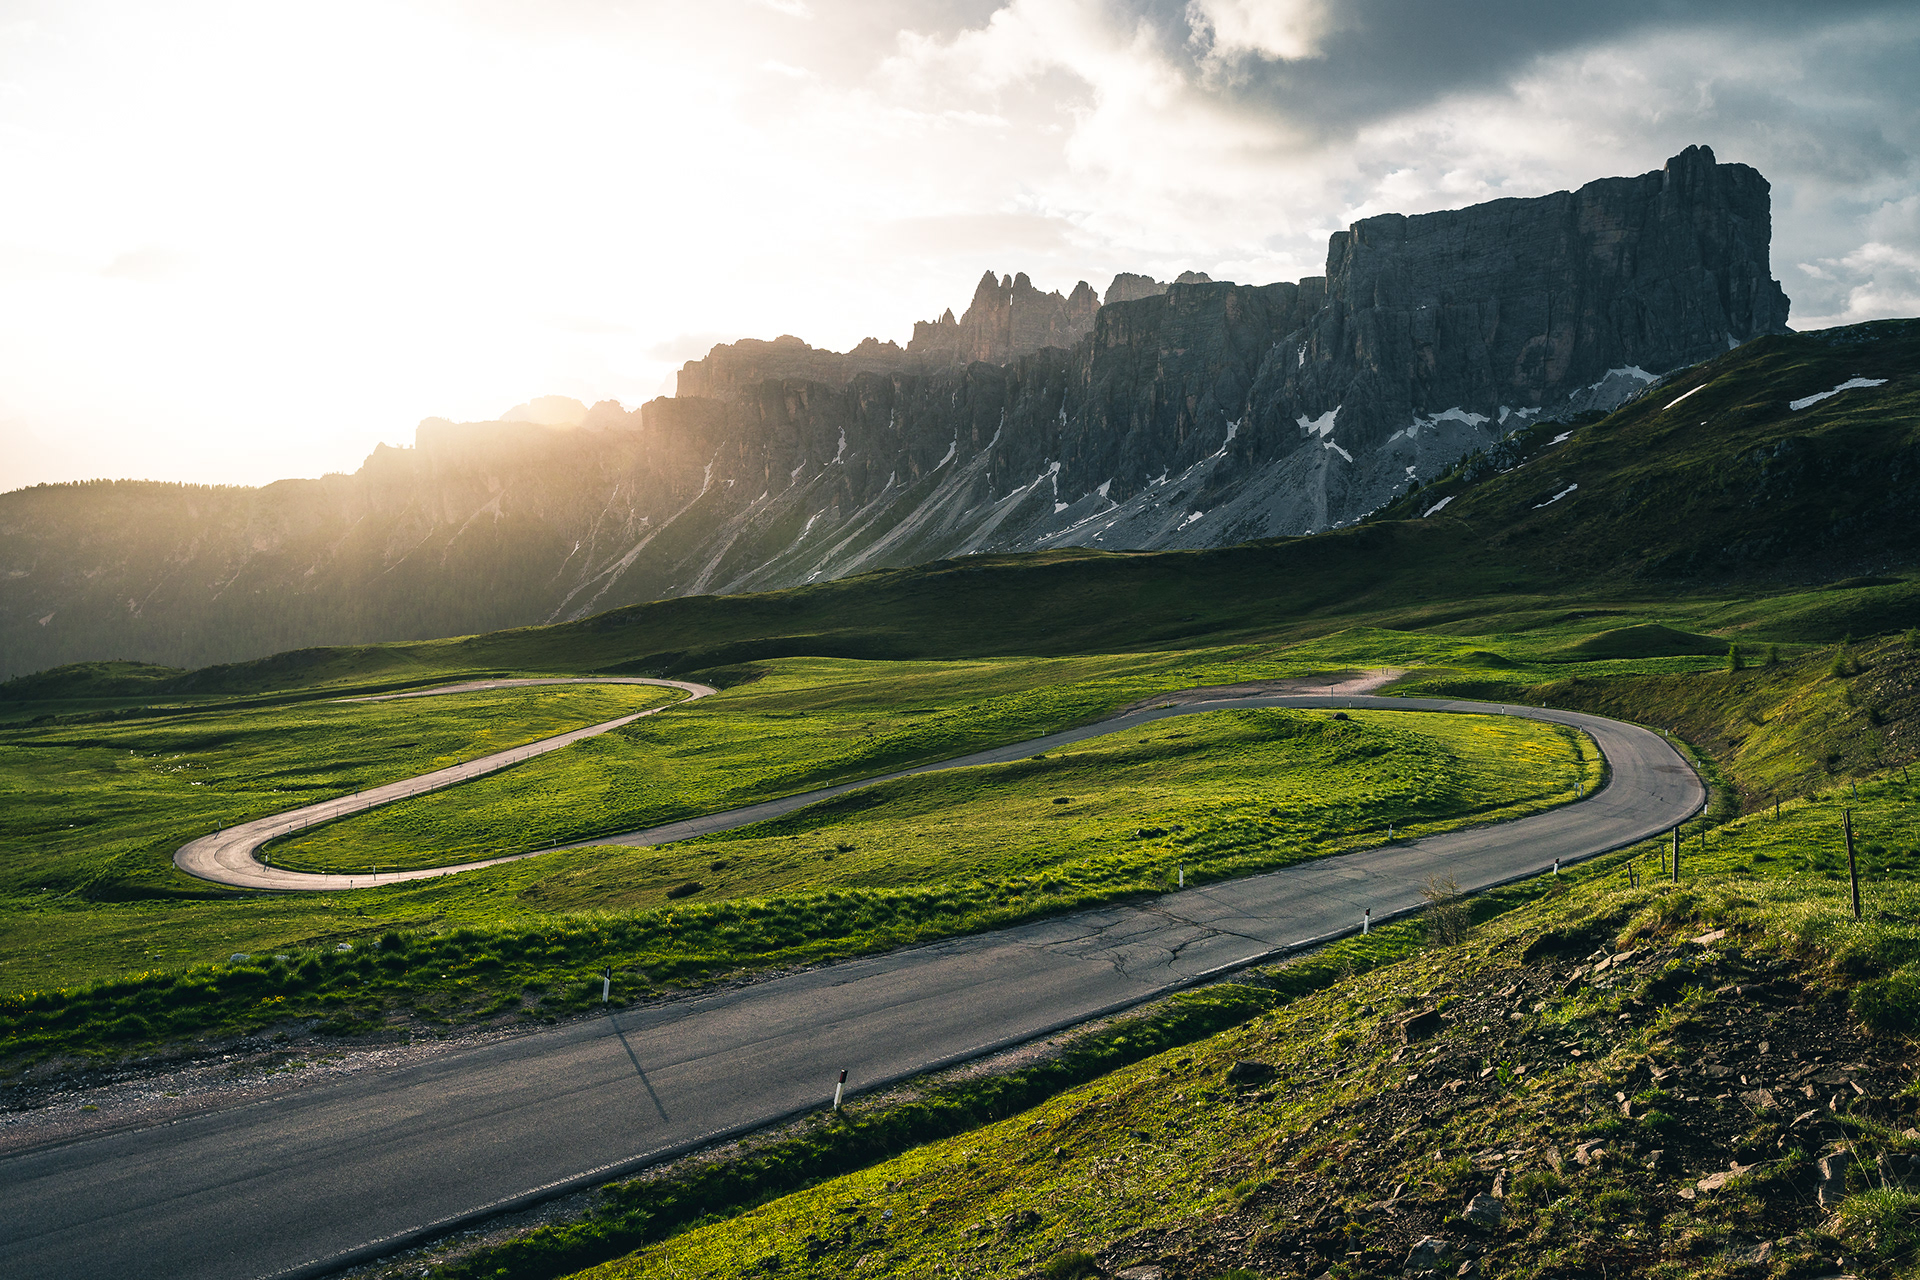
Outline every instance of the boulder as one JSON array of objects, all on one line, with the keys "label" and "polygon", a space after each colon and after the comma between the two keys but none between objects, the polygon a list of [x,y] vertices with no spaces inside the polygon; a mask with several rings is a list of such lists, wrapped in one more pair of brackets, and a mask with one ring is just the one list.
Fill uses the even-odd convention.
[{"label": "boulder", "polygon": [[1275,1077],[1275,1069],[1267,1063],[1251,1060],[1236,1060],[1225,1074],[1225,1079],[1228,1084],[1246,1085],[1263,1083]]},{"label": "boulder", "polygon": [[1503,1201],[1492,1195],[1478,1194],[1470,1199],[1462,1211],[1461,1218],[1480,1226],[1490,1228],[1498,1227],[1503,1224],[1506,1211]]},{"label": "boulder", "polygon": [[1398,1028],[1399,1037],[1403,1042],[1411,1044],[1428,1038],[1440,1032],[1445,1027],[1442,1015],[1436,1010],[1427,1010],[1399,1021]]},{"label": "boulder", "polygon": [[1452,1242],[1436,1237],[1424,1237],[1413,1246],[1405,1260],[1404,1270],[1416,1273],[1451,1269],[1459,1255],[1458,1249]]},{"label": "boulder", "polygon": [[1824,1211],[1833,1211],[1847,1195],[1846,1184],[1847,1174],[1854,1162],[1854,1157],[1850,1152],[1840,1151],[1820,1158],[1815,1165],[1816,1177],[1815,1196],[1819,1207]]}]

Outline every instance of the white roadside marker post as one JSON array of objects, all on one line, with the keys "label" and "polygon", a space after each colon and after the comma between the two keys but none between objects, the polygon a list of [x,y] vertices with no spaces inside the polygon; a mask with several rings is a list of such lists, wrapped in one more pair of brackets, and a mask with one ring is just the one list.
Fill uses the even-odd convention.
[{"label": "white roadside marker post", "polygon": [[1178,887],[1184,889],[1184,867],[1180,867],[1177,872],[1178,878]]},{"label": "white roadside marker post", "polygon": [[844,1069],[840,1071],[834,1095],[833,1110],[837,1112],[841,1107],[845,1084],[848,1072]]},{"label": "white roadside marker post", "polygon": [[611,968],[608,965],[603,971],[603,1007],[610,1003]]},{"label": "white roadside marker post", "polygon": [[1367,936],[1370,932],[1370,907],[1363,910],[1363,915],[1362,930],[1363,936]]}]

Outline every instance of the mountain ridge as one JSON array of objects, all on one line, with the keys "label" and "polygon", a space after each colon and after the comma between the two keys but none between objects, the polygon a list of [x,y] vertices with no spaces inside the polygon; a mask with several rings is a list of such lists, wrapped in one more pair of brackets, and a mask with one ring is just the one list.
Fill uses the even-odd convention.
[{"label": "mountain ridge", "polygon": [[10,674],[89,656],[203,662],[327,641],[421,638],[587,616],[613,606],[672,596],[761,591],[942,558],[1078,546],[1136,549],[1202,548],[1348,526],[1528,424],[1610,407],[1717,349],[1784,329],[1787,300],[1767,271],[1768,185],[1757,172],[1691,147],[1658,171],[1545,196],[1423,215],[1368,218],[1330,240],[1328,275],[1266,285],[1117,276],[1101,303],[1084,282],[1069,295],[1039,292],[1024,275],[982,278],[965,317],[923,325],[907,348],[869,341],[847,353],[819,352],[796,338],[722,345],[682,372],[683,393],[635,409],[540,400],[513,412],[542,422],[423,423],[412,449],[378,448],[356,474],[208,494],[132,488],[0,495],[1,629]]}]

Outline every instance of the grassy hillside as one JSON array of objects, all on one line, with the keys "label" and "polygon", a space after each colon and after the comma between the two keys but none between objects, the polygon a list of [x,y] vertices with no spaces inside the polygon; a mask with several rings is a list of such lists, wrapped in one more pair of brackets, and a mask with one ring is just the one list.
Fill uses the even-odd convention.
[{"label": "grassy hillside", "polygon": [[1722,658],[1713,669],[1680,673],[1619,671],[1596,679],[1589,668],[1569,666],[1555,673],[1539,664],[1431,667],[1413,671],[1397,689],[1572,708],[1653,725],[1679,735],[1717,762],[1741,809],[1758,809],[1829,786],[1835,779],[1870,774],[1920,755],[1920,635],[1911,633],[1801,652],[1776,646],[1744,647],[1736,659]]}]

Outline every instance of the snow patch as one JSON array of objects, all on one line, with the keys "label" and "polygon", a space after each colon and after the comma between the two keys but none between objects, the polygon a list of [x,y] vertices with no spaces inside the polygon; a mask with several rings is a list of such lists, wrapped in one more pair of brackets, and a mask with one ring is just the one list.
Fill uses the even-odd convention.
[{"label": "snow patch", "polygon": [[1177,526],[1176,531],[1186,528],[1190,524],[1204,518],[1205,512],[1195,511],[1184,518],[1179,526]]},{"label": "snow patch", "polygon": [[1110,479],[1097,487],[1097,492],[1102,499],[1108,499],[1109,490],[1114,480]]},{"label": "snow patch", "polygon": [[957,433],[950,445],[949,449],[946,453],[933,469],[935,471],[939,470],[955,457],[957,450]]},{"label": "snow patch", "polygon": [[1450,495],[1445,497],[1422,513],[1422,518],[1428,517],[1440,511],[1452,501],[1456,495]]},{"label": "snow patch", "polygon": [[1333,433],[1341,406],[1336,406],[1336,408],[1311,421],[1303,414],[1298,416],[1297,423],[1306,435],[1317,435],[1324,439]]},{"label": "snow patch", "polygon": [[1610,369],[1602,379],[1591,385],[1590,390],[1599,391],[1609,381],[1619,377],[1632,378],[1644,383],[1653,383],[1657,376],[1636,365]]},{"label": "snow patch", "polygon": [[1705,389],[1706,384],[1704,383],[1699,386],[1683,394],[1667,404],[1663,409],[1662,412],[1669,410],[1699,391]]},{"label": "snow patch", "polygon": [[847,444],[847,438],[844,425],[841,426],[839,435],[837,451],[831,462],[840,463],[845,455]]},{"label": "snow patch", "polygon": [[1344,459],[1350,463],[1354,461],[1353,457],[1347,450],[1330,440],[1322,440],[1323,447],[1328,450],[1339,453]]},{"label": "snow patch", "polygon": [[1055,501],[1053,510],[1056,515],[1068,510],[1070,504],[1062,502]]},{"label": "snow patch", "polygon": [[1577,490],[1579,486],[1575,483],[1570,485],[1541,504],[1534,504],[1534,509],[1539,509],[1557,502],[1566,496]]},{"label": "snow patch", "polygon": [[1305,354],[1307,347],[1307,343],[1302,343],[1299,347],[1297,353],[1297,367],[1304,367]]},{"label": "snow patch", "polygon": [[1885,384],[1888,379],[1871,379],[1856,377],[1843,382],[1831,390],[1796,400],[1790,401],[1790,410],[1798,411],[1848,390],[1877,387]]},{"label": "snow patch", "polygon": [[1503,425],[1512,411],[1507,405],[1501,405],[1498,410],[1498,423]]},{"label": "snow patch", "polygon": [[[1389,443],[1403,436],[1410,439],[1416,438],[1422,429],[1432,429],[1442,422],[1454,421],[1470,427],[1478,427],[1490,421],[1487,416],[1471,412],[1457,406],[1426,417],[1416,414],[1408,427],[1396,432],[1387,439]],[[1500,407],[1500,420],[1502,424],[1511,411],[1505,406]]]}]

